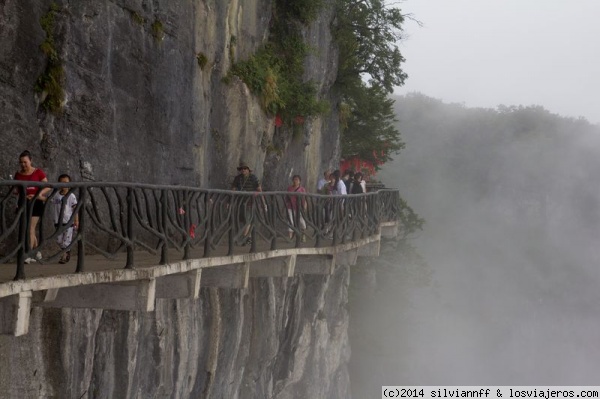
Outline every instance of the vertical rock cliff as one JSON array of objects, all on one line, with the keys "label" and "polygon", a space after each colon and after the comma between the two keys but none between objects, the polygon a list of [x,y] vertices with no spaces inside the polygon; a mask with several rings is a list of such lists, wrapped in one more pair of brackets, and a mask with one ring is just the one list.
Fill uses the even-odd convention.
[{"label": "vertical rock cliff", "polygon": [[[33,152],[35,165],[44,169],[54,180],[59,173],[68,172],[77,179],[177,184],[219,188],[226,188],[240,158],[249,162],[270,189],[285,189],[291,174],[301,173],[309,187],[315,184],[320,171],[339,156],[338,124],[334,100],[330,115],[305,121],[300,137],[293,138],[284,128],[275,128],[274,119],[263,112],[258,101],[241,80],[234,78],[225,83],[224,78],[234,62],[247,59],[268,39],[273,0],[82,0],[74,1],[2,0],[0,5],[0,142],[5,155],[0,162],[0,178],[16,171],[18,154],[25,148]],[[306,79],[316,82],[320,98],[332,101],[329,91],[337,72],[337,52],[331,36],[330,25],[333,18],[332,1],[327,1],[317,19],[303,30],[306,43],[314,50],[306,60]],[[60,111],[47,110],[48,91],[39,86],[43,80],[58,82]],[[53,56],[58,69],[51,70],[47,67]],[[269,152],[275,142],[278,150]]]},{"label": "vertical rock cliff", "polygon": [[350,398],[347,365],[349,359],[347,297],[349,271],[347,267],[340,267],[333,276],[305,276],[292,279],[266,278],[252,279],[248,290],[203,288],[199,300],[158,300],[155,312],[143,313],[99,310],[34,308],[29,334],[21,337],[0,336],[0,355],[3,360],[0,370],[0,398],[243,398]]},{"label": "vertical rock cliff", "polygon": [[[121,181],[227,188],[239,160],[248,162],[270,191],[285,189],[292,174],[302,174],[308,191],[313,191],[320,173],[339,159],[339,129],[335,98],[329,93],[337,72],[337,51],[329,28],[334,18],[333,1],[326,0],[318,18],[301,32],[312,51],[305,61],[305,79],[315,82],[319,98],[331,102],[330,114],[306,120],[298,136],[275,124],[274,118],[265,114],[258,101],[239,78],[224,79],[234,62],[247,59],[268,40],[273,8],[273,0],[0,0],[0,144],[4,155],[0,160],[0,179],[18,170],[18,154],[25,149],[32,151],[34,166],[43,168],[52,182],[61,173],[70,173],[74,180]],[[349,356],[347,298],[349,268],[341,266],[333,276],[304,276],[291,279],[252,279],[248,290],[202,289],[200,300],[157,300],[156,312],[144,313],[94,310],[33,308],[29,334],[18,338],[0,335],[0,398],[188,398],[349,398],[347,363]]]}]

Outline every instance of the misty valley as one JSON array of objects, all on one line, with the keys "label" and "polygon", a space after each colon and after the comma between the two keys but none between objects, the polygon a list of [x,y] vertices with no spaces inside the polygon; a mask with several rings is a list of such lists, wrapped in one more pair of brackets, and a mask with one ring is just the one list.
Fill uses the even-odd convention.
[{"label": "misty valley", "polygon": [[382,385],[501,385],[505,384],[594,385],[600,368],[600,354],[597,347],[600,325],[596,308],[600,302],[597,242],[600,230],[600,157],[600,128],[584,119],[564,118],[537,106],[500,106],[496,109],[468,108],[460,104],[448,104],[417,93],[396,98],[395,110],[406,149],[378,174],[386,186],[398,188],[406,201],[426,221],[423,230],[352,275],[350,303],[353,359],[361,359],[351,364],[353,391],[357,396]]}]

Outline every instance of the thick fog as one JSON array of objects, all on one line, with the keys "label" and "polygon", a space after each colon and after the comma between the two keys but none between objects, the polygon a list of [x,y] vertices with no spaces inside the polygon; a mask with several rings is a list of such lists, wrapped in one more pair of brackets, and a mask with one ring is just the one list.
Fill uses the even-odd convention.
[{"label": "thick fog", "polygon": [[600,13],[600,2],[596,0],[484,0],[405,0],[397,3],[404,13],[410,14],[422,23],[422,28],[408,18],[404,28],[406,39],[400,46],[406,61],[402,68],[409,76],[404,87],[398,88],[398,95],[417,91],[451,102],[464,103],[469,106],[495,107],[499,104],[539,104],[554,112],[567,116],[583,116],[594,123],[600,123],[600,110],[596,100],[600,87],[597,72],[600,68],[600,48],[597,44],[600,28],[596,18]]},{"label": "thick fog", "polygon": [[[398,100],[399,126],[407,145],[398,159],[385,165],[379,176],[388,186],[399,188],[404,199],[426,222],[423,230],[411,241],[417,252],[407,256],[405,247],[385,254],[377,266],[384,273],[368,302],[356,311],[353,335],[364,333],[364,323],[372,323],[385,330],[369,342],[383,347],[377,355],[366,348],[355,348],[371,371],[354,369],[354,373],[363,373],[365,386],[396,385],[571,385],[597,385],[600,368],[600,277],[598,241],[600,235],[600,128],[580,119],[564,118],[537,107],[516,107],[497,110],[467,108],[462,105],[449,104],[414,93]],[[364,311],[368,306],[381,311],[374,315]]]}]

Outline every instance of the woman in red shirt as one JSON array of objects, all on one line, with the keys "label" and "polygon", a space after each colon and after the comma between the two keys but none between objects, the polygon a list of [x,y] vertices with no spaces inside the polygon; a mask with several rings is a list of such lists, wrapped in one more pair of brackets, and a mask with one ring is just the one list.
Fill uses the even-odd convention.
[{"label": "woman in red shirt", "polygon": [[[38,196],[39,187],[26,187],[26,195],[28,208],[33,207],[29,230],[30,240],[30,248],[33,249],[38,246],[36,231],[37,225],[44,209],[45,195],[51,188],[43,188]],[[48,182],[46,175],[41,169],[32,166],[32,158],[29,151],[25,151],[19,155],[19,162],[21,169],[15,175],[15,180],[25,181]],[[39,250],[36,254],[36,259],[39,260],[42,256]],[[24,261],[27,263],[34,261],[32,258],[28,258]]]}]

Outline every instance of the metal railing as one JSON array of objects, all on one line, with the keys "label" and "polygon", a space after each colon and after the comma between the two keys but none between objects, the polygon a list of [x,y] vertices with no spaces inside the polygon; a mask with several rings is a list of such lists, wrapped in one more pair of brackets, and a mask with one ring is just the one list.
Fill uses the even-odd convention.
[{"label": "metal railing", "polygon": [[[25,278],[25,259],[35,257],[40,247],[45,254],[38,262],[47,263],[56,262],[65,252],[77,249],[76,273],[85,271],[85,253],[101,253],[109,259],[126,252],[125,268],[134,268],[136,251],[145,250],[160,257],[160,264],[169,263],[169,249],[176,249],[183,259],[189,259],[191,249],[200,250],[200,257],[210,257],[219,248],[231,256],[237,246],[247,245],[249,252],[257,252],[257,244],[261,244],[262,250],[306,246],[320,247],[337,245],[374,235],[382,222],[398,220],[401,204],[398,190],[384,190],[360,195],[334,196],[289,192],[240,192],[202,189],[189,187],[120,183],[47,183],[12,181],[0,181],[0,264],[16,263],[15,280]],[[29,234],[35,200],[42,201],[43,211],[36,230],[38,248],[31,248]],[[66,200],[58,200],[60,189],[66,189],[77,198],[77,203],[69,220],[63,224]],[[58,236],[74,226],[77,214],[79,225],[68,248],[61,248],[53,243]],[[40,187],[34,198],[26,199],[27,187]],[[39,194],[47,187],[44,198]]]}]

